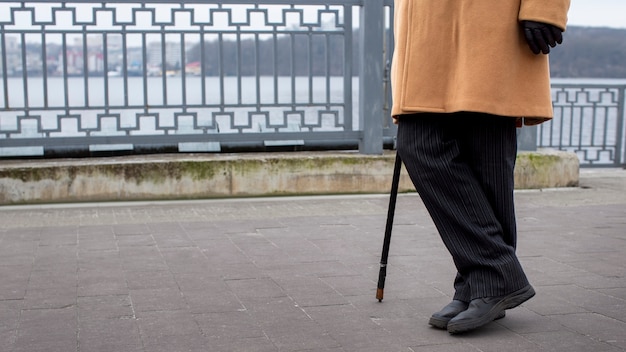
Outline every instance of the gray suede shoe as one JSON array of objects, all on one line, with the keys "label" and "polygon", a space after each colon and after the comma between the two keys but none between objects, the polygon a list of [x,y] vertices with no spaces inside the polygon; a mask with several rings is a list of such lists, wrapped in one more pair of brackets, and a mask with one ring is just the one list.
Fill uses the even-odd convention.
[{"label": "gray suede shoe", "polygon": [[[429,320],[429,325],[441,329],[447,329],[448,323],[451,319],[455,317],[459,314],[467,309],[469,305],[469,303],[458,300],[454,300],[439,311],[433,314]],[[500,319],[505,317],[505,312],[503,311],[495,317],[495,320]]]},{"label": "gray suede shoe", "polygon": [[487,324],[496,319],[507,309],[510,309],[518,306],[534,296],[535,292],[531,285],[527,286],[506,296],[494,297],[489,297],[474,299],[470,302],[467,309],[457,315],[448,322],[447,327],[448,332],[454,334],[473,330]]}]

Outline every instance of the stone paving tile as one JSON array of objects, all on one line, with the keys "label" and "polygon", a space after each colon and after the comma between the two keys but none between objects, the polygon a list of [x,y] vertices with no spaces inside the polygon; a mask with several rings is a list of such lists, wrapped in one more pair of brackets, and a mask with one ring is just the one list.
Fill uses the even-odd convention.
[{"label": "stone paving tile", "polygon": [[299,307],[326,306],[330,306],[343,305],[348,303],[347,299],[320,279],[305,277],[295,277],[291,278],[285,277],[280,277],[275,281],[281,288]]},{"label": "stone paving tile", "polygon": [[78,348],[77,341],[74,339],[53,339],[47,340],[43,339],[41,343],[39,340],[35,340],[27,342],[20,340],[16,343],[12,352],[59,352],[76,351]]},{"label": "stone paving tile", "polygon": [[626,236],[626,189],[621,181],[599,178],[582,180],[589,188],[518,192],[519,256],[538,295],[522,306],[507,313],[507,317],[470,334],[454,336],[426,324],[431,313],[450,301],[454,267],[417,195],[411,194],[399,196],[383,303],[374,299],[388,196],[290,198],[66,206],[11,207],[0,210],[0,350],[9,352],[130,351],[258,351],[383,352],[450,351],[626,351],[626,277]]},{"label": "stone paving tile", "polygon": [[21,300],[0,300],[0,346],[4,349],[13,345],[16,339],[19,326],[19,322],[22,304]]},{"label": "stone paving tile", "polygon": [[95,271],[81,271],[79,272],[78,297],[88,296],[111,295],[122,295],[128,293],[128,288],[127,281],[125,280],[123,272],[108,272],[104,273]]},{"label": "stone paving tile", "polygon": [[199,351],[206,351],[206,346],[210,346],[210,349],[217,351],[242,352],[274,352],[278,351],[277,347],[266,337],[258,337],[254,338],[230,339],[211,338],[206,340],[208,340],[204,350]]},{"label": "stone paving tile", "polygon": [[254,317],[246,310],[241,310],[224,312],[196,314],[194,318],[205,336],[213,341],[221,341],[221,343],[226,343],[233,340],[244,340],[262,338],[266,336]]},{"label": "stone paving tile", "polygon": [[206,258],[208,265],[213,266],[220,266],[229,264],[250,263],[250,258],[238,247],[229,239],[225,237],[217,239],[196,239],[194,241]]},{"label": "stone paving tile", "polygon": [[70,264],[64,264],[52,265],[48,264],[45,268],[46,270],[36,270],[31,271],[29,279],[29,286],[41,289],[52,288],[59,288],[76,287],[78,278],[77,275],[77,265],[75,262]]},{"label": "stone paving tile", "polygon": [[121,351],[128,352],[144,352],[146,350],[140,340],[129,341],[125,339],[121,339],[115,336],[111,338],[101,337],[88,340],[81,340],[79,346],[79,351],[84,352],[117,352]]},{"label": "stone paving tile", "polygon": [[92,319],[92,318],[81,320],[78,342],[80,352],[89,351],[99,352],[106,351],[144,351],[143,346],[142,339],[138,325],[136,321],[130,317],[123,318],[121,317],[113,317],[109,318],[102,318]]},{"label": "stone paving tile", "polygon": [[533,352],[539,350],[539,346],[535,342],[531,341],[524,336],[503,327],[500,323],[495,323],[488,326],[484,330],[478,331],[474,334],[467,334],[453,337],[458,339],[482,352],[516,351]]},{"label": "stone paving tile", "polygon": [[267,298],[286,297],[287,293],[275,281],[270,278],[255,278],[253,279],[229,280],[225,281],[227,285],[234,294],[241,299],[245,300],[248,298]]},{"label": "stone paving tile", "polygon": [[129,320],[135,318],[135,314],[130,296],[128,295],[113,295],[109,296],[101,296],[79,297],[77,302],[78,310],[78,319],[82,322],[86,321],[109,320]]},{"label": "stone paving tile", "polygon": [[185,310],[188,306],[180,290],[173,288],[155,288],[130,290],[130,294],[135,312],[166,311]]},{"label": "stone paving tile", "polygon": [[617,282],[617,283],[614,287],[616,288],[599,289],[598,292],[605,294],[609,296],[617,298],[626,301],[626,287],[616,287],[621,282]]},{"label": "stone paving tile", "polygon": [[225,279],[221,276],[219,271],[213,271],[209,269],[202,273],[193,272],[191,273],[181,273],[171,274],[174,278],[175,283],[180,289],[184,293],[192,291],[202,291],[214,293],[221,292],[225,292],[229,290]]},{"label": "stone paving tile", "polygon": [[119,252],[117,246],[112,249],[92,250],[79,248],[77,257],[79,266],[79,270],[93,270],[97,271],[101,270],[105,271],[122,270],[122,264],[119,256]]},{"label": "stone paving tile", "polygon": [[[397,341],[390,342],[390,333],[382,329],[377,319],[370,318],[367,313],[351,305],[338,305],[334,306],[322,306],[308,307],[304,308],[307,314],[315,321],[326,328],[332,338],[338,342],[346,351],[371,350],[392,350]],[[394,348],[400,348],[397,344]]]},{"label": "stone paving tile", "polygon": [[523,306],[507,312],[507,317],[497,321],[498,324],[515,333],[521,335],[553,331],[558,331],[563,328],[563,326],[554,315],[543,315],[532,311],[533,303],[532,299]]},{"label": "stone paving tile", "polygon": [[126,234],[122,235],[116,234],[115,238],[119,247],[125,247],[142,246],[140,247],[149,246],[157,246],[153,236],[150,234]]},{"label": "stone paving tile", "polygon": [[595,341],[596,340],[621,349],[626,351],[626,322],[610,318],[605,315],[597,313],[579,313],[566,316],[559,316],[554,318],[564,326],[584,336],[593,336]]},{"label": "stone paving tile", "polygon": [[550,331],[524,335],[524,337],[538,345],[537,350],[543,351],[560,352],[587,352],[591,351],[598,352],[616,352],[624,350],[596,340],[590,336],[586,336],[566,329],[562,329],[558,331]]},{"label": "stone paving tile", "polygon": [[459,343],[455,344],[449,343],[444,344],[435,345],[419,346],[412,346],[410,351],[417,352],[480,352],[480,350],[474,346],[470,344],[466,343]]},{"label": "stone paving tile", "polygon": [[123,280],[124,278],[125,285],[130,290],[154,289],[163,288],[179,289],[179,285],[173,273],[168,270],[152,270],[150,271],[125,271],[120,275]]},{"label": "stone paving tile", "polygon": [[139,237],[139,235],[150,235],[150,226],[146,223],[133,223],[135,224],[113,225],[113,231],[116,236],[122,236],[134,235]]},{"label": "stone paving tile", "polygon": [[373,277],[370,278],[358,275],[349,275],[347,276],[330,276],[319,278],[319,279],[334,290],[340,295],[344,297],[356,296],[364,294],[363,289],[365,287],[370,287],[373,294],[377,283]]},{"label": "stone paving tile", "polygon": [[77,291],[75,286],[67,286],[69,287],[41,288],[32,287],[28,289],[24,301],[24,309],[60,309],[74,306],[76,305]]},{"label": "stone paving tile", "polygon": [[119,255],[124,267],[124,270],[129,271],[145,272],[148,271],[164,271],[169,269],[159,250],[156,246],[137,246],[135,247],[120,247],[119,251]]},{"label": "stone paving tile", "polygon": [[167,231],[163,232],[154,233],[151,235],[155,242],[159,248],[169,248],[190,247],[194,247],[195,243],[185,234],[181,234],[180,231]]},{"label": "stone paving tile", "polygon": [[76,306],[57,309],[25,309],[21,310],[19,328],[17,334],[17,338],[14,345],[15,351],[69,351],[76,350],[77,343],[78,325],[76,317]]},{"label": "stone paving tile", "polygon": [[199,326],[195,320],[193,314],[186,310],[177,310],[173,311],[164,310],[160,311],[155,311],[137,312],[137,323],[143,337],[154,338],[168,336],[176,336],[199,335],[201,331]]},{"label": "stone paving tile", "polygon": [[[199,334],[175,335],[149,336],[143,338],[144,350],[152,352],[203,352],[213,350],[213,347],[210,340],[198,333]],[[228,351],[228,349],[224,349],[223,351]]]},{"label": "stone paving tile", "polygon": [[190,273],[203,274],[209,271],[209,263],[206,256],[202,251],[202,250],[196,247],[178,247],[174,248],[160,248],[160,253],[167,265],[170,271],[175,274]]},{"label": "stone paving tile", "polygon": [[241,301],[233,292],[218,290],[193,290],[184,292],[184,298],[189,310],[194,313],[212,313],[229,312],[245,310],[245,308]]},{"label": "stone paving tile", "polygon": [[0,301],[17,300],[24,299],[28,282],[29,277],[32,270],[32,266],[20,265],[2,265],[0,268],[0,275],[2,282],[0,286]]}]

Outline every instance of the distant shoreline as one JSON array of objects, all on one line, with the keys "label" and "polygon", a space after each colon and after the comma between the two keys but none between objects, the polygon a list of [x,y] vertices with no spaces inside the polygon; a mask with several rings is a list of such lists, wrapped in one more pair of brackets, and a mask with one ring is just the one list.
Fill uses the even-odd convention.
[{"label": "distant shoreline", "polygon": [[626,85],[626,78],[571,78],[555,77],[551,77],[551,83],[556,84],[607,84]]}]

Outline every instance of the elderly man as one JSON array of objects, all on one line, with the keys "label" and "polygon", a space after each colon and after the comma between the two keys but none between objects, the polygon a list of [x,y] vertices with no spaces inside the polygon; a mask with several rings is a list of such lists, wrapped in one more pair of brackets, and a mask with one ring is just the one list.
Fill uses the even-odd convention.
[{"label": "elderly man", "polygon": [[529,283],[516,255],[516,224],[513,195],[515,162],[517,150],[516,127],[541,123],[552,118],[548,52],[563,40],[570,0],[490,0],[470,1],[448,0],[395,0],[395,33],[396,43],[392,67],[393,117],[398,126],[397,149],[416,188],[454,261],[457,271],[454,281],[454,294],[452,302],[431,316],[429,324],[455,334],[472,330],[504,316],[504,310],[516,307],[534,296],[535,291]]}]

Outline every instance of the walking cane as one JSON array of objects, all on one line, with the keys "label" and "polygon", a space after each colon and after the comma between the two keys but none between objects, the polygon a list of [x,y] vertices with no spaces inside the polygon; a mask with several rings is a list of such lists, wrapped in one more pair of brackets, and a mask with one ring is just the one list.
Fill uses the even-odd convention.
[{"label": "walking cane", "polygon": [[395,208],[399,184],[399,181],[402,163],[400,156],[396,153],[392,182],[386,225],[380,267],[376,297],[381,303],[384,293],[384,288],[386,276],[386,272],[393,222],[395,212]]}]

